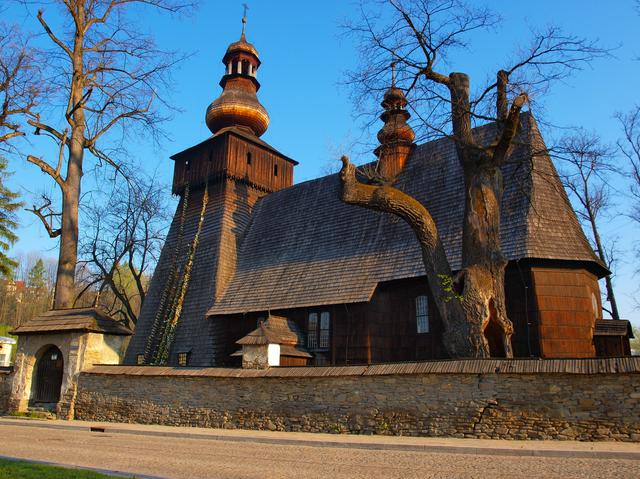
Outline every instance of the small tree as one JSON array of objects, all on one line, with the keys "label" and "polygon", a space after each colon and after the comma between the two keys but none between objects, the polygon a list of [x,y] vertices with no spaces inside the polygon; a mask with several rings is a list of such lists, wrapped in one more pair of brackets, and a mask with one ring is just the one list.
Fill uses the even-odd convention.
[{"label": "small tree", "polygon": [[47,284],[46,271],[43,260],[39,258],[29,272],[27,282],[27,286],[36,290],[45,290]]},{"label": "small tree", "polygon": [[[389,63],[396,64],[398,85],[403,86],[424,137],[436,135],[454,140],[457,157],[464,174],[465,208],[462,238],[462,268],[454,278],[434,221],[427,208],[412,197],[392,186],[393,177],[381,185],[363,184],[356,176],[356,168],[343,156],[341,174],[343,202],[401,216],[411,227],[420,243],[428,283],[445,326],[443,342],[450,355],[456,357],[488,357],[491,353],[484,331],[489,325],[501,335],[503,355],[511,356],[512,325],[507,316],[504,292],[504,275],[507,262],[501,250],[500,239],[501,200],[504,188],[501,169],[507,158],[518,129],[521,109],[530,98],[546,88],[552,80],[563,78],[604,51],[582,39],[566,35],[558,28],[551,27],[535,34],[530,46],[521,50],[519,58],[497,72],[488,85],[472,90],[468,74],[460,72],[445,74],[439,69],[452,61],[450,54],[452,49],[469,45],[467,37],[473,31],[494,27],[498,17],[487,9],[457,0],[386,0],[362,2],[363,21],[347,28],[360,38],[362,65],[349,76],[359,105],[369,104],[372,97],[378,101],[389,85]],[[473,125],[496,122],[496,136],[487,144],[482,144],[473,136]],[[450,301],[452,287],[458,294]]]},{"label": "small tree", "polygon": [[[561,178],[564,186],[571,194],[577,203],[576,213],[581,221],[587,228],[590,233],[593,248],[601,262],[611,271],[613,270],[613,243],[607,248],[600,232],[600,225],[603,218],[610,206],[610,194],[609,175],[617,170],[611,161],[614,154],[611,148],[604,146],[597,135],[578,130],[574,134],[563,137],[558,145],[554,150],[554,156],[563,162],[564,166],[561,171]],[[612,319],[620,319],[614,292],[612,276],[608,274],[605,278],[606,292],[606,298],[610,305],[609,309],[603,308],[611,315]]]},{"label": "small tree", "polygon": [[[159,124],[167,118],[159,113],[158,104],[165,105],[159,93],[169,85],[169,72],[178,60],[174,54],[158,49],[152,39],[144,35],[132,22],[133,15],[141,15],[134,7],[149,7],[170,12],[180,12],[191,5],[172,0],[57,0],[63,14],[64,25],[53,26],[48,23],[43,10],[38,11],[37,19],[51,43],[46,81],[54,85],[59,96],[53,95],[47,101],[47,114],[29,121],[37,134],[46,134],[56,142],[60,151],[53,164],[35,155],[28,155],[28,161],[40,168],[57,186],[61,195],[61,211],[52,210],[53,200],[46,198],[43,205],[35,206],[30,210],[39,218],[51,238],[59,238],[60,242],[54,308],[72,307],[75,296],[75,278],[78,255],[79,225],[79,207],[81,195],[81,183],[85,169],[85,152],[89,152],[100,164],[108,164],[118,173],[123,173],[122,162],[113,154],[122,149],[122,142],[109,152],[107,138],[123,140],[127,130],[139,126],[156,137],[160,133]],[[58,103],[64,105],[62,111],[55,107]]]},{"label": "small tree", "polygon": [[11,174],[7,171],[7,163],[5,159],[0,156],[0,276],[6,278],[11,278],[14,269],[18,264],[6,254],[11,246],[18,239],[14,231],[17,227],[16,210],[22,206],[21,202],[16,201],[18,194],[10,190],[5,184],[6,180]]}]

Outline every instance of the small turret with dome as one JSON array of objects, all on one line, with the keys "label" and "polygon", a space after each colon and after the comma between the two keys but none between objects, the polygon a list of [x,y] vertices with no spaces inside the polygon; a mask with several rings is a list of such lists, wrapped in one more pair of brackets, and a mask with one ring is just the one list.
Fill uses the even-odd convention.
[{"label": "small turret with dome", "polygon": [[395,65],[392,63],[392,85],[385,93],[381,105],[385,110],[380,117],[384,125],[377,135],[380,145],[374,152],[379,161],[379,171],[382,177],[388,180],[395,178],[402,169],[413,147],[415,134],[411,126],[406,123],[411,114],[405,109],[408,102],[403,91],[395,86]]},{"label": "small turret with dome", "polygon": [[242,19],[242,32],[239,40],[229,45],[222,61],[225,65],[226,71],[220,82],[223,91],[221,95],[208,106],[206,113],[206,124],[214,135],[227,127],[238,127],[248,130],[256,136],[260,136],[267,130],[269,123],[269,117],[266,110],[259,102],[256,94],[261,86],[255,76],[260,64],[258,53],[254,46],[245,39],[246,20],[246,6],[245,13]]}]

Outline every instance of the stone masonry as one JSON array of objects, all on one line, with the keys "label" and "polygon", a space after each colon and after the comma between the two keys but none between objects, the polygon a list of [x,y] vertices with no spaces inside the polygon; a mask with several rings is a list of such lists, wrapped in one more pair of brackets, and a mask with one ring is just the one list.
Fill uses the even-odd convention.
[{"label": "stone masonry", "polygon": [[280,368],[262,373],[228,369],[131,368],[97,367],[80,375],[75,406],[75,419],[203,427],[341,433],[512,439],[598,440],[640,441],[640,374],[617,372],[595,373],[511,373],[493,372],[471,373],[373,373],[364,366],[341,368]]},{"label": "stone masonry", "polygon": [[11,386],[13,378],[13,372],[12,368],[2,368],[0,371],[0,413],[4,413],[8,411],[9,401],[9,397],[11,390]]}]

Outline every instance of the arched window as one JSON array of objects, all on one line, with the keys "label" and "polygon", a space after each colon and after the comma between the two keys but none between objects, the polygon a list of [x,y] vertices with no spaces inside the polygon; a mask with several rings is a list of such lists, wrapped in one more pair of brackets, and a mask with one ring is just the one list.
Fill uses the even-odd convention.
[{"label": "arched window", "polygon": [[428,298],[426,295],[422,295],[415,298],[416,324],[416,330],[418,334],[427,333],[429,332],[428,302]]}]

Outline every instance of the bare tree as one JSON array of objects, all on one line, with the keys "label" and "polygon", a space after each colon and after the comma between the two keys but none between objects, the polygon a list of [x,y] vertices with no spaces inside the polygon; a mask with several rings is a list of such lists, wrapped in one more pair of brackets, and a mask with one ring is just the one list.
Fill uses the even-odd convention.
[{"label": "bare tree", "polygon": [[39,94],[43,91],[39,78],[40,71],[34,58],[34,52],[23,39],[17,27],[0,24],[0,151],[8,151],[13,149],[12,140],[25,134],[23,129],[26,118],[32,118]]},{"label": "bare tree", "polygon": [[[611,206],[610,199],[611,188],[609,182],[609,175],[618,171],[613,162],[614,151],[605,145],[596,134],[590,134],[583,130],[578,130],[574,133],[563,137],[557,147],[553,148],[552,155],[563,163],[561,170],[561,178],[564,186],[577,202],[576,213],[583,224],[587,227],[591,234],[592,246],[598,257],[609,270],[613,270],[614,255],[612,242],[607,249],[601,235],[599,227],[603,217]],[[607,275],[605,279],[606,291],[606,299],[609,303],[610,309],[603,308],[611,315],[612,319],[620,319],[613,287],[612,275]]]},{"label": "bare tree", "polygon": [[626,114],[618,114],[616,115],[621,125],[623,134],[623,139],[618,142],[620,150],[626,159],[626,164],[624,170],[625,175],[629,177],[630,183],[630,193],[633,200],[632,209],[629,214],[630,218],[640,226],[640,106],[636,106],[633,110]]},{"label": "bare tree", "polygon": [[[52,238],[59,237],[60,244],[54,308],[70,307],[73,303],[79,232],[78,217],[85,153],[89,152],[99,165],[108,164],[118,173],[122,173],[121,150],[127,132],[137,126],[154,135],[160,134],[159,124],[167,118],[160,113],[159,104],[167,107],[160,94],[168,85],[170,70],[179,59],[174,54],[158,49],[152,39],[142,33],[129,19],[135,14],[140,15],[140,7],[148,7],[178,13],[191,5],[174,0],[58,0],[66,24],[57,27],[49,24],[43,10],[38,11],[37,19],[53,46],[48,53],[49,70],[46,81],[63,96],[59,98],[48,98],[47,105],[50,110],[60,103],[64,106],[58,117],[50,114],[29,121],[36,133],[49,135],[58,144],[58,156],[52,163],[34,155],[28,156],[28,161],[37,166],[55,182],[61,194],[61,210],[54,209],[52,200],[47,198],[42,205],[33,207],[30,211],[36,215]],[[116,138],[121,140],[120,149],[103,147]]]},{"label": "bare tree", "polygon": [[94,302],[101,305],[111,313],[125,319],[131,324],[135,324],[148,287],[148,280],[157,261],[161,250],[169,218],[167,214],[168,209],[165,201],[166,191],[152,179],[141,178],[138,174],[136,182],[130,180],[123,185],[116,183],[108,198],[95,198],[86,210],[86,214],[89,226],[80,250],[82,264],[84,271],[84,284],[75,301],[80,301],[86,293],[95,293]]},{"label": "bare tree", "polygon": [[[530,98],[545,90],[550,82],[566,76],[604,51],[583,39],[565,35],[561,30],[551,27],[541,32],[534,32],[531,45],[520,50],[511,65],[498,71],[493,80],[472,93],[467,73],[455,72],[446,75],[439,70],[451,60],[450,53],[454,48],[467,46],[470,32],[494,27],[498,17],[487,9],[456,0],[386,0],[362,3],[363,22],[348,27],[361,40],[363,65],[349,77],[359,106],[366,105],[372,96],[379,98],[388,85],[388,65],[392,62],[397,65],[397,82],[403,87],[423,138],[434,134],[452,139],[464,174],[465,204],[462,245],[462,269],[454,277],[433,219],[423,204],[391,185],[394,178],[381,185],[363,184],[356,176],[356,167],[344,156],[341,174],[343,201],[400,216],[411,226],[420,242],[428,283],[445,326],[444,345],[452,357],[486,357],[492,354],[512,356],[511,339],[513,327],[505,312],[504,273],[507,262],[502,253],[500,242],[500,213],[503,185],[501,167],[505,162],[519,127],[520,111]],[[496,121],[497,133],[491,144],[481,144],[474,138],[473,125]],[[502,351],[491,351],[485,333],[487,327],[500,333]]]}]

